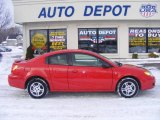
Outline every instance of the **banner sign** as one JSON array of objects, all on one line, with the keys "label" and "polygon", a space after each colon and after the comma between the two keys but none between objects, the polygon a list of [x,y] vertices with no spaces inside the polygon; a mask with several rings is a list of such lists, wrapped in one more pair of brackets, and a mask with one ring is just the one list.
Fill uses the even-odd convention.
[{"label": "banner sign", "polygon": [[55,50],[59,50],[66,49],[67,48],[66,43],[66,30],[50,30],[49,36],[50,48],[53,52]]},{"label": "banner sign", "polygon": [[32,37],[31,41],[32,45],[36,48],[43,48],[46,44],[47,40],[44,34],[38,33],[37,33]]},{"label": "banner sign", "polygon": [[97,36],[98,38],[98,43],[102,43],[104,41],[113,41],[117,40],[117,29],[115,28],[110,28],[98,29],[94,29],[90,28],[92,29],[80,29],[79,32],[79,40],[88,41],[88,40],[94,42],[92,43],[97,43]]},{"label": "banner sign", "polygon": [[145,46],[146,44],[146,29],[140,28],[132,28],[134,29],[130,28],[129,31],[129,41],[131,46]]},{"label": "banner sign", "polygon": [[153,29],[148,29],[148,45],[151,46],[160,46],[160,28],[151,28]]},{"label": "banner sign", "polygon": [[[147,28],[149,29],[141,28],[130,28],[129,31],[129,37],[130,45],[133,46],[146,46],[146,36],[148,39],[148,46],[160,46],[160,28]],[[146,33],[146,32],[148,32],[147,36]]]}]

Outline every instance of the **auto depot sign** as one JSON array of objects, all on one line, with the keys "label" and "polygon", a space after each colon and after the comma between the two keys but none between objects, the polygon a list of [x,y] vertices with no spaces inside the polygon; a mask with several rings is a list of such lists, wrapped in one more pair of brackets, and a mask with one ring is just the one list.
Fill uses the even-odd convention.
[{"label": "auto depot sign", "polygon": [[[94,5],[96,6],[86,5],[88,6],[84,6],[84,10],[82,16],[86,17],[93,16],[108,16],[106,15],[110,13],[114,16],[118,16],[122,15],[123,16],[127,16],[128,10],[131,6],[129,5],[117,5],[113,6],[109,5]],[[38,17],[39,18],[45,18],[49,17],[47,18],[61,17],[65,16],[66,17],[73,17],[75,13],[75,7],[73,6],[59,6],[57,7],[46,7],[48,8],[44,7],[42,8]]]},{"label": "auto depot sign", "polygon": [[84,2],[77,2],[68,2],[64,3],[60,2],[53,2],[49,3],[38,4],[28,5],[15,5],[15,18],[16,22],[26,22],[47,21],[60,21],[79,20],[160,20],[160,2]]}]

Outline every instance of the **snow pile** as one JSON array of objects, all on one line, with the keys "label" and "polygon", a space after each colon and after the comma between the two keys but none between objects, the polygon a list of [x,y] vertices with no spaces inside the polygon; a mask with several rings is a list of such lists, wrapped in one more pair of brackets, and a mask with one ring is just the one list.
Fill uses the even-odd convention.
[{"label": "snow pile", "polygon": [[14,46],[10,46],[8,47],[12,49],[12,51],[10,52],[1,52],[2,56],[0,59],[0,69],[1,73],[0,74],[5,75],[3,74],[8,75],[9,74],[11,69],[12,63],[13,63],[15,59],[20,58],[21,58],[23,54],[23,50],[18,48],[19,47]]}]

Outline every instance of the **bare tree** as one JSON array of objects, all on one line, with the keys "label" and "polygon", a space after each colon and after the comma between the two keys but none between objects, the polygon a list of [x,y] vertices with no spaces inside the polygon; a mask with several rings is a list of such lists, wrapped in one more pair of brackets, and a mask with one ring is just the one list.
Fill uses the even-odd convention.
[{"label": "bare tree", "polygon": [[6,29],[6,27],[8,27],[8,24],[9,26],[12,21],[12,16],[9,9],[6,8],[6,4],[5,4],[4,0],[1,0],[0,5],[0,29]]},{"label": "bare tree", "polygon": [[13,26],[8,29],[7,28],[7,33],[10,35],[20,35],[21,34],[22,36],[22,26],[20,25],[16,25],[14,26]]},{"label": "bare tree", "polygon": [[8,7],[7,9],[7,5],[5,0],[0,0],[0,43],[5,40],[6,40],[7,35],[8,37],[8,32],[9,26],[10,26],[12,22],[12,18],[11,11]]}]

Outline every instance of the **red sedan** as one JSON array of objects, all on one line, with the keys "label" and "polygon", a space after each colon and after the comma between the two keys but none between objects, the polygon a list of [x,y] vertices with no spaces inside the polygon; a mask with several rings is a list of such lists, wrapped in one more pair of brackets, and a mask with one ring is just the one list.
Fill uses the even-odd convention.
[{"label": "red sedan", "polygon": [[122,64],[117,62],[113,62],[102,56],[96,53],[84,50],[61,50],[59,51],[51,52],[37,57],[33,59],[19,62],[15,62],[12,67],[11,73],[8,77],[9,85],[15,87],[23,89],[27,89],[30,96],[34,98],[41,98],[45,96],[49,92],[59,91],[64,92],[106,92],[108,91],[113,92],[117,92],[121,96],[126,98],[130,98],[136,96],[140,90],[145,90],[153,88],[155,85],[155,79],[153,75],[147,70],[143,68],[137,67],[132,65]]}]

